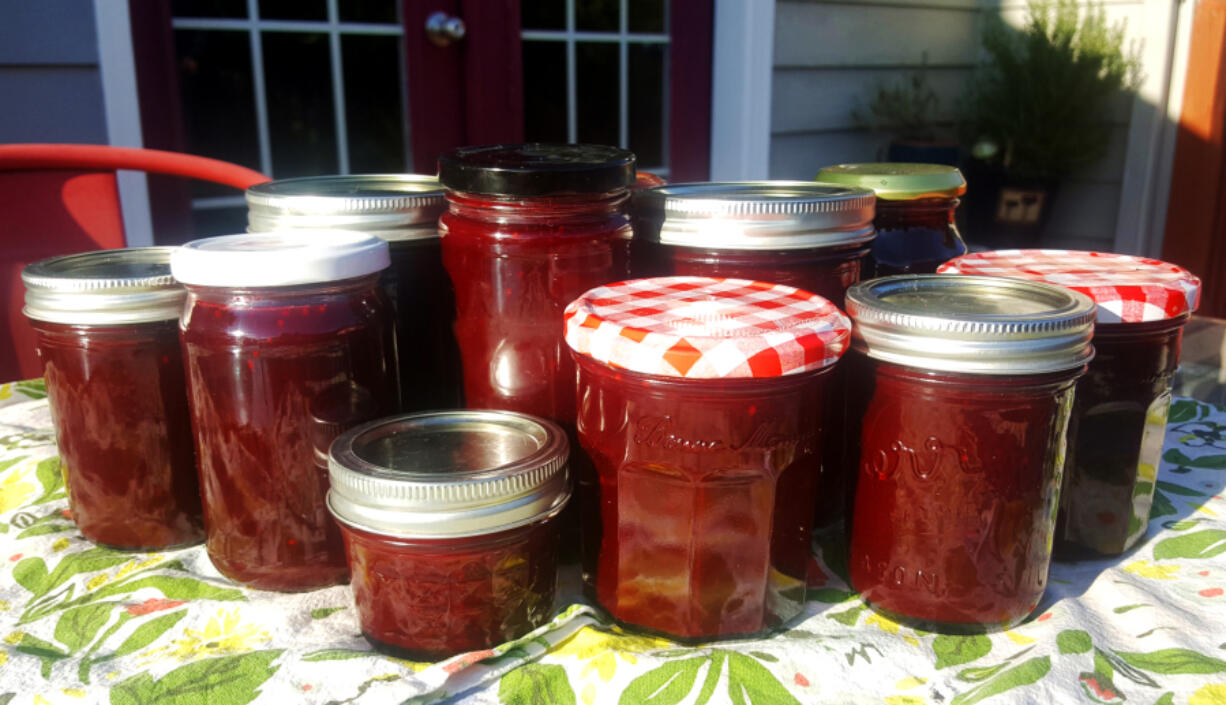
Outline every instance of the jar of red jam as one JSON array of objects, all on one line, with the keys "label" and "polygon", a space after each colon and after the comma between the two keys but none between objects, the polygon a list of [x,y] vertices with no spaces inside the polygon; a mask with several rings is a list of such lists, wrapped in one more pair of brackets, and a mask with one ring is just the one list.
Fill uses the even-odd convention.
[{"label": "jar of red jam", "polygon": [[73,518],[84,537],[96,543],[122,550],[160,550],[198,543],[205,538],[177,326],[185,292],[171,277],[169,263],[171,249],[150,247],[91,252],[48,259],[26,266],[21,274],[26,287],[25,313],[35,331]]},{"label": "jar of red jam", "polygon": [[628,277],[628,245],[631,232],[625,209],[629,188],[635,181],[635,155],[609,146],[525,144],[460,148],[440,157],[440,180],[447,189],[448,210],[439,221],[444,263],[456,291],[456,334],[462,359],[466,404],[471,408],[507,409],[542,416],[569,426],[574,422],[574,368],[563,341],[559,320],[566,305],[586,289]]},{"label": "jar of red jam", "polygon": [[860,163],[825,167],[815,177],[818,182],[873,189],[877,199],[874,223],[877,232],[865,278],[908,273],[933,273],[942,262],[968,252],[955,224],[955,212],[961,195],[966,192],[966,181],[957,167],[940,164],[905,163]]},{"label": "jar of red jam", "polygon": [[1070,430],[1062,503],[1056,529],[1055,556],[1057,560],[1120,555],[1136,544],[1145,534],[1156,487],[1171,396],[1172,379],[1178,363],[1183,326],[1199,303],[1201,280],[1182,267],[1156,260],[1120,254],[1051,250],[1009,250],[966,255],[941,266],[947,272],[1018,277],[1060,285],[1087,295],[1098,304],[1093,343],[1097,354],[1078,384]]},{"label": "jar of red jam", "polygon": [[543,419],[504,411],[455,411],[406,415],[379,420],[347,431],[331,445],[329,508],[341,527],[352,573],[352,586],[363,635],[379,650],[415,660],[437,660],[459,652],[483,649],[520,637],[546,622],[552,614],[556,583],[559,536],[557,518],[570,496],[567,472],[568,440],[560,427]]},{"label": "jar of red jam", "polygon": [[642,276],[707,276],[740,278],[777,283],[813,292],[841,306],[847,288],[861,279],[862,265],[874,238],[873,219],[875,197],[869,190],[794,181],[671,184],[641,191],[634,196],[634,274]]},{"label": "jar of red jam", "polygon": [[397,364],[401,411],[433,410],[462,407],[462,381],[458,350],[452,328],[454,316],[454,296],[451,283],[443,269],[437,219],[446,208],[442,187],[434,176],[403,174],[369,174],[292,178],[262,183],[247,189],[249,232],[267,232],[304,229],[339,229],[363,231],[389,242],[391,264],[379,280],[393,308],[396,333]]},{"label": "jar of red jam", "polygon": [[690,641],[749,635],[783,625],[802,613],[811,557],[812,511],[820,469],[825,382],[848,342],[849,322],[832,303],[812,293],[786,286],[738,279],[671,277],[622,282],[590,290],[566,308],[566,338],[579,365],[578,435],[599,479],[583,510],[585,582],[590,595],[620,623]]},{"label": "jar of red jam", "polygon": [[1050,285],[1006,278],[941,275],[902,275],[866,281],[848,291],[848,311],[854,322],[850,373],[851,428],[860,440],[849,527],[849,569],[851,585],[876,610],[941,632],[1013,625],[1036,607],[1046,583],[1061,483],[1066,433],[1075,383],[1092,355],[1093,302],[1081,294]]},{"label": "jar of red jam", "polygon": [[171,255],[172,274],[189,289],[182,320],[182,341],[203,498],[209,557],[220,572],[235,581],[264,590],[299,591],[345,582],[348,574],[340,533],[326,511],[327,449],[333,438],[347,427],[394,412],[396,396],[391,308],[378,286],[378,276],[388,265],[388,244],[377,238],[353,231],[299,231],[225,236],[192,241]]}]

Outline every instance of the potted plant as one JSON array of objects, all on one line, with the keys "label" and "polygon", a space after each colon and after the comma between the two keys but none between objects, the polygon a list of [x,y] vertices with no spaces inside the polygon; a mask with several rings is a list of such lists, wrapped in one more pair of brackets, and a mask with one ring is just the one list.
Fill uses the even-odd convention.
[{"label": "potted plant", "polygon": [[972,155],[964,167],[968,181],[966,212],[969,241],[995,246],[1035,246],[1048,220],[1061,178],[1101,159],[1107,153],[1109,133],[1102,125],[1109,99],[1121,90],[1134,91],[1140,80],[1140,60],[1135,47],[1126,46],[1124,23],[1108,23],[1102,5],[1081,5],[1075,0],[1030,0],[1026,23],[1021,29],[1008,26],[998,18],[990,20],[981,39],[987,60],[972,77],[965,100],[961,134]]},{"label": "potted plant", "polygon": [[958,143],[942,130],[937,122],[939,98],[928,82],[925,67],[928,58],[925,53],[922,66],[898,83],[879,82],[875,87],[871,99],[866,106],[857,106],[852,112],[853,120],[860,126],[891,136],[884,159],[893,162],[918,162],[957,165],[959,153]]}]

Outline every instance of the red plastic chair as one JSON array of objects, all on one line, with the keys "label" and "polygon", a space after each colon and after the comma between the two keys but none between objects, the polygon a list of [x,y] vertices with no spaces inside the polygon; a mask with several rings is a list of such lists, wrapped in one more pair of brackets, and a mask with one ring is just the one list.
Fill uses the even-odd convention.
[{"label": "red plastic chair", "polygon": [[0,283],[0,289],[8,298],[0,313],[0,329],[8,333],[8,342],[0,342],[0,381],[38,377],[43,373],[34,348],[34,334],[21,312],[25,291],[20,279],[22,266],[51,256],[126,246],[115,171],[131,170],[203,180],[242,189],[269,180],[267,176],[245,167],[214,159],[166,151],[81,144],[0,144]]}]

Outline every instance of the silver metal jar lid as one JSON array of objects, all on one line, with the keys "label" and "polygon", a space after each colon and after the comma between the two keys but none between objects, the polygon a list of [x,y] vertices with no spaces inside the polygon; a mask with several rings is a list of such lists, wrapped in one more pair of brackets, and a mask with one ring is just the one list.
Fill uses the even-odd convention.
[{"label": "silver metal jar lid", "polygon": [[407,174],[368,174],[307,177],[277,180],[256,185],[247,189],[248,231],[265,232],[292,229],[346,229],[361,230],[391,241],[428,239],[437,237],[437,219],[447,208],[443,188],[435,176]]},{"label": "silver metal jar lid", "polygon": [[853,321],[853,347],[875,359],[922,369],[984,375],[1030,374],[1060,371],[1081,367],[1093,357],[1091,342],[1096,306],[1087,296],[1062,287],[1012,278],[954,275],[899,275],[871,280],[854,285],[847,291],[846,308]]},{"label": "silver metal jar lid", "polygon": [[386,418],[356,427],[338,436],[331,446],[328,463],[331,486],[327,500],[330,511],[341,523],[376,533],[404,537],[443,538],[487,534],[518,527],[560,511],[570,497],[567,437],[560,427],[551,422],[515,412],[466,410],[419,413]]},{"label": "silver metal jar lid", "polygon": [[640,191],[634,195],[635,236],[669,245],[738,250],[778,250],[867,243],[876,235],[872,223],[875,213],[876,196],[870,189],[825,185],[801,181],[761,181],[670,184]]},{"label": "silver metal jar lid", "polygon": [[29,319],[64,324],[89,325],[117,325],[179,319],[186,291],[171,275],[169,261],[174,247],[144,247],[97,251],[50,258],[27,265],[21,273],[26,289],[24,313]]}]

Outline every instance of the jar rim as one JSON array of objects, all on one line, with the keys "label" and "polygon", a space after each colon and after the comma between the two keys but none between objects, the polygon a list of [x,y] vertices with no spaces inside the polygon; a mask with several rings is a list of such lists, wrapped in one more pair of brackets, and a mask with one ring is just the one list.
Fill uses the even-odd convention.
[{"label": "jar rim", "polygon": [[438,237],[434,230],[439,215],[447,209],[443,187],[435,176],[412,174],[355,174],[289,178],[262,183],[248,188],[245,197],[248,207],[248,232],[302,229],[343,229],[362,230],[389,241]]},{"label": "jar rim", "polygon": [[331,444],[328,463],[331,486],[327,502],[336,519],[366,531],[407,537],[452,537],[493,533],[536,521],[559,510],[569,498],[568,463],[569,446],[565,432],[554,422],[515,412],[484,410],[409,413],[373,421],[341,433]]}]

